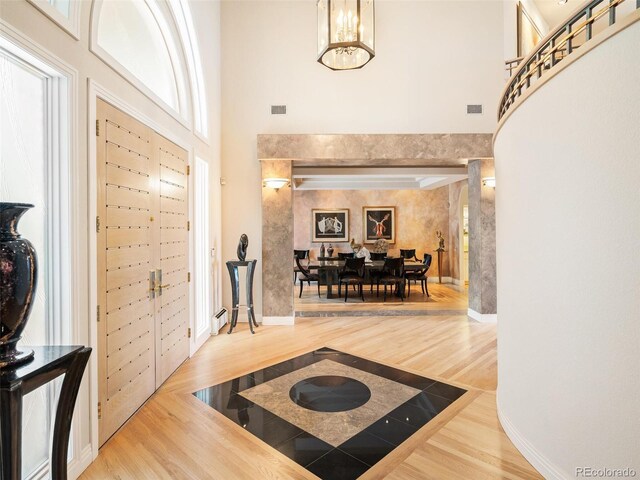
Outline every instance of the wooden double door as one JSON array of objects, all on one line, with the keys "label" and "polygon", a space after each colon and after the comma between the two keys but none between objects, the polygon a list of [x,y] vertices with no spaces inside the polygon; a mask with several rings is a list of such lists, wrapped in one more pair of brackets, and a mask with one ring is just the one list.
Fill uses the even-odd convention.
[{"label": "wooden double door", "polygon": [[99,394],[98,414],[100,446],[104,443],[153,393],[189,355],[189,233],[188,157],[187,152],[142,123],[102,100],[98,100],[96,133],[98,202],[96,223],[97,237]]}]

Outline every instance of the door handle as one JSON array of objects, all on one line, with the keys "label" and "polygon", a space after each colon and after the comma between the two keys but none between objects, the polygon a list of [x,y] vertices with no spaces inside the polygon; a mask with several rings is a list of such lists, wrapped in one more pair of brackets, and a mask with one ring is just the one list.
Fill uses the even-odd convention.
[{"label": "door handle", "polygon": [[149,285],[148,296],[150,300],[155,298],[156,286],[155,287],[156,276],[156,272],[150,269],[149,274]]},{"label": "door handle", "polygon": [[162,284],[162,269],[157,269],[156,272],[156,277],[155,292],[156,290],[158,292],[158,296],[162,296],[162,292],[164,288],[166,288],[170,287],[170,284]]}]

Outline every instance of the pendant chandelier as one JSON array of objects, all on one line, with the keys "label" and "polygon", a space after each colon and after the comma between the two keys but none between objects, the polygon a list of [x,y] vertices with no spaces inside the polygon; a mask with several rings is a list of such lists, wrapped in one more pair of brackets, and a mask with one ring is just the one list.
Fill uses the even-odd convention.
[{"label": "pendant chandelier", "polygon": [[374,0],[317,0],[318,37],[318,62],[333,70],[347,70],[361,68],[374,57],[375,21]]}]

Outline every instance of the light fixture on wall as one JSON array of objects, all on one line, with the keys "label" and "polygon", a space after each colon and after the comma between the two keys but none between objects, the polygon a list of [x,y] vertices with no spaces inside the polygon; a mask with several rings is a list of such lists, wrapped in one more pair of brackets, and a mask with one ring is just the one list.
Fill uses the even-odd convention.
[{"label": "light fixture on wall", "polygon": [[263,187],[271,188],[277,191],[286,185],[290,185],[290,183],[289,179],[285,178],[275,178],[271,177],[273,178],[265,178],[263,181]]},{"label": "light fixture on wall", "polygon": [[484,177],[483,179],[482,177],[482,182],[483,186],[495,188],[496,186],[496,181],[495,177]]},{"label": "light fixture on wall", "polygon": [[318,62],[333,70],[348,70],[361,68],[374,57],[375,21],[374,0],[317,0],[318,40]]}]

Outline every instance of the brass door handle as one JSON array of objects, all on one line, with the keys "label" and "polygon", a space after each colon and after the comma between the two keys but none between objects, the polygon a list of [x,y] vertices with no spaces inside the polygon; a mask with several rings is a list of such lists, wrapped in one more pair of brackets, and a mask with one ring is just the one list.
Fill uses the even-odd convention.
[{"label": "brass door handle", "polygon": [[155,290],[161,290],[165,288],[167,288],[171,285],[170,284],[166,284],[164,285],[157,285],[155,288]]}]

